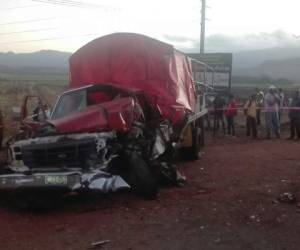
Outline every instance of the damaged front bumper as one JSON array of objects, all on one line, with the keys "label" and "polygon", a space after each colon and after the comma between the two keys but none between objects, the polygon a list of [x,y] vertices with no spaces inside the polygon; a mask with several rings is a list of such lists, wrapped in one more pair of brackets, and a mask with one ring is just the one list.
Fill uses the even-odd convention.
[{"label": "damaged front bumper", "polygon": [[65,134],[32,138],[17,141],[11,144],[8,151],[8,157],[9,159],[7,169],[11,171],[11,174],[0,175],[0,190],[31,189],[67,189],[71,191],[90,190],[97,190],[104,193],[112,192],[120,189],[131,188],[119,175],[112,175],[106,170],[112,159],[116,156],[115,149],[118,146],[107,141],[113,141],[116,137],[115,132],[103,132],[100,133]]},{"label": "damaged front bumper", "polygon": [[130,189],[129,184],[121,177],[117,175],[112,175],[106,172],[98,170],[90,173],[73,172],[51,173],[37,173],[28,175],[24,174],[14,174],[0,175],[0,190],[8,190],[31,189],[36,189],[34,188],[43,189],[43,188],[48,189],[54,188],[57,189],[67,189],[70,191],[95,190],[104,193],[114,192],[123,189]]}]

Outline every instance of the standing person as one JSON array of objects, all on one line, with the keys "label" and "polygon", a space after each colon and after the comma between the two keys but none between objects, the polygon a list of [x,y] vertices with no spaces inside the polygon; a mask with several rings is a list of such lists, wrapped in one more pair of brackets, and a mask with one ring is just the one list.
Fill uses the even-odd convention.
[{"label": "standing person", "polygon": [[244,111],[247,117],[246,124],[246,130],[247,128],[246,134],[248,137],[252,135],[253,138],[257,138],[257,131],[256,122],[257,112],[256,99],[256,95],[254,94],[255,95],[251,95],[249,99],[246,103],[244,107]]},{"label": "standing person", "polygon": [[298,141],[300,138],[300,96],[299,91],[295,91],[291,104],[291,108],[289,112],[290,126],[290,137],[287,139],[294,139],[296,134]]},{"label": "standing person", "polygon": [[208,110],[207,114],[204,116],[206,123],[206,129],[209,131],[211,131],[211,119],[213,116],[213,102],[209,96],[204,97],[206,98],[206,107]]},{"label": "standing person", "polygon": [[265,110],[266,126],[266,135],[267,139],[269,139],[274,135],[278,138],[280,138],[280,133],[279,118],[278,114],[280,99],[276,92],[276,87],[273,85],[271,85],[268,90],[268,91],[265,96],[264,101]]},{"label": "standing person", "polygon": [[284,108],[285,100],[285,96],[283,91],[282,88],[279,88],[279,94],[278,92],[279,102],[279,107],[278,114],[279,120],[279,124],[281,124],[282,110],[283,106]]},{"label": "standing person", "polygon": [[237,112],[237,104],[233,94],[230,94],[228,103],[227,107],[225,111],[225,115],[227,120],[227,131],[228,135],[232,135],[235,136],[235,130],[234,117],[236,116]]},{"label": "standing person", "polygon": [[4,124],[2,111],[0,109],[0,151],[2,148],[3,139],[4,133]]},{"label": "standing person", "polygon": [[263,109],[264,101],[264,95],[263,91],[261,91],[257,86],[256,91],[256,103],[257,107],[256,118],[257,125],[261,125],[261,119],[260,116],[262,107]]},{"label": "standing person", "polygon": [[219,130],[220,126],[219,122],[221,122],[224,135],[225,133],[225,125],[223,113],[224,113],[224,107],[225,103],[224,99],[218,93],[213,102],[214,112],[214,123],[213,132],[213,136],[215,136],[216,129],[217,130]]}]

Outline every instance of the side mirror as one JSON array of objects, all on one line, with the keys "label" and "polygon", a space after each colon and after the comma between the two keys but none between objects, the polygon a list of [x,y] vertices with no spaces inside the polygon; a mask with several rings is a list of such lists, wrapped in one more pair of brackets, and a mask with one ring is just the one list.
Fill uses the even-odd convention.
[{"label": "side mirror", "polygon": [[22,129],[25,130],[33,130],[40,127],[47,119],[47,114],[45,108],[45,106],[42,101],[40,97],[36,96],[26,96],[24,99],[23,104],[21,108],[21,116],[20,114],[21,119]]},{"label": "side mirror", "polygon": [[15,106],[17,107],[12,107],[12,119],[15,121],[20,121],[21,119],[21,107]]}]

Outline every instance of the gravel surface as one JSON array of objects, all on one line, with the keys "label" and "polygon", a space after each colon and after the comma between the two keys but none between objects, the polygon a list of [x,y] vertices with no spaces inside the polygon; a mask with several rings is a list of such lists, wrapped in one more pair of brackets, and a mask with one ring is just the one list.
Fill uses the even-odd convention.
[{"label": "gravel surface", "polygon": [[96,195],[67,197],[46,212],[39,213],[25,210],[18,210],[4,202],[0,208],[0,249],[16,250],[23,249],[49,250],[58,249],[88,249],[91,243],[106,240],[111,240],[100,249],[164,249],[168,250],[195,249],[215,250],[220,249],[233,250],[237,249],[244,250],[260,249],[265,250],[296,250],[300,249],[300,205],[297,201],[280,199],[284,193],[289,193],[300,200],[299,188],[300,184],[300,158],[299,154],[300,142],[283,140],[250,140],[244,137],[238,138],[223,137],[208,140],[202,159],[194,162],[182,162],[178,163],[182,172],[187,176],[187,184],[183,187],[166,187],[161,189],[157,199],[151,201],[143,200],[130,193],[121,193],[103,196]]}]

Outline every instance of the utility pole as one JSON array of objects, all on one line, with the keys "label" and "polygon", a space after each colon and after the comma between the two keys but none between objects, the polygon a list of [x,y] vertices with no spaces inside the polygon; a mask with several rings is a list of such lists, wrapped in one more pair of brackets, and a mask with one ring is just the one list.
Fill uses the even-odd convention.
[{"label": "utility pole", "polygon": [[201,16],[201,26],[200,43],[200,54],[203,55],[204,53],[205,37],[205,24],[206,16],[205,18],[206,4],[206,0],[200,0],[202,1]]}]

